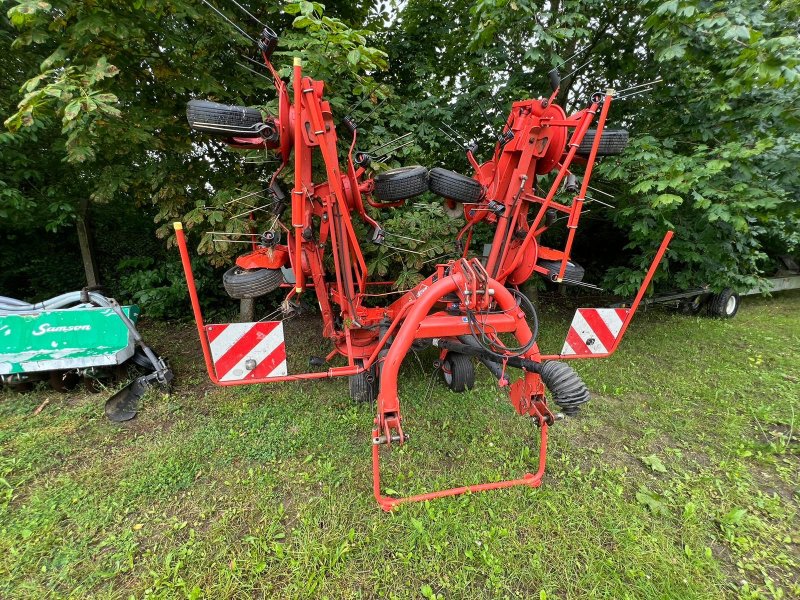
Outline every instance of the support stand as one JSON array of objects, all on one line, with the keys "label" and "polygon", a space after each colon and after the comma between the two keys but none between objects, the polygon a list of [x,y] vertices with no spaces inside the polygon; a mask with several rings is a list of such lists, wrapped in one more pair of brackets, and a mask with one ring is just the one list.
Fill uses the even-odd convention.
[{"label": "support stand", "polygon": [[[498,489],[508,488],[523,485],[535,488],[540,486],[545,471],[547,446],[548,425],[542,421],[540,432],[539,465],[535,474],[527,473],[521,478],[517,479],[471,485],[397,498],[381,495],[380,460],[380,444],[373,443],[372,453],[373,485],[374,496],[383,511],[390,512],[397,506],[404,503],[421,502],[446,497]],[[376,428],[373,432],[373,440],[381,433]]]}]

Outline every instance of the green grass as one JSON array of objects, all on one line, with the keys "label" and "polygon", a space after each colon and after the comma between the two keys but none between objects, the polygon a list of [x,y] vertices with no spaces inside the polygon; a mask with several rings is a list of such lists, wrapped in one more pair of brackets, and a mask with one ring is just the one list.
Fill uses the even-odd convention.
[{"label": "green grass", "polygon": [[[43,388],[29,394],[0,394],[0,598],[85,597],[514,598],[800,598],[800,365],[800,293],[787,293],[768,300],[747,298],[734,321],[721,321],[650,311],[638,315],[619,351],[611,359],[574,363],[595,396],[579,417],[557,423],[551,430],[548,471],[541,489],[518,488],[404,506],[388,515],[372,499],[369,438],[373,414],[370,407],[349,405],[346,380],[220,389],[206,382],[192,325],[149,324],[146,338],[172,360],[178,380],[172,397],[148,393],[141,416],[121,428],[106,421],[101,410],[106,394],[59,394]],[[535,467],[537,454],[530,422],[520,418],[483,368],[474,391],[456,396],[431,376],[434,353],[406,361],[399,388],[410,444],[385,456],[384,485],[406,494],[518,475]],[[315,324],[308,320],[290,322],[288,332],[294,371],[328,349],[315,346]],[[571,315],[564,311],[541,308],[543,349],[559,349]],[[46,399],[50,401],[37,416],[32,412]]]}]

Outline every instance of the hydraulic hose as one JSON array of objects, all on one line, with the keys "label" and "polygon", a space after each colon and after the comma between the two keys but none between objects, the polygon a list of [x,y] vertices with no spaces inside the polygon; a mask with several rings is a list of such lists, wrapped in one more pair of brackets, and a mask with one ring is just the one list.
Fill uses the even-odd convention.
[{"label": "hydraulic hose", "polygon": [[[509,356],[504,359],[507,366],[519,368],[529,372],[538,373],[546,387],[550,392],[553,400],[566,415],[573,415],[577,413],[581,405],[589,401],[590,397],[589,391],[577,373],[567,364],[563,362],[553,361],[538,362],[518,357]],[[503,365],[495,359],[495,354],[483,347],[471,336],[465,335],[458,338],[459,342],[442,339],[434,340],[434,346],[448,350],[475,357],[490,370],[496,379],[501,379],[503,372]]]},{"label": "hydraulic hose", "polygon": [[[535,307],[528,297],[514,288],[509,288],[508,291],[518,299],[518,306],[521,310],[523,304],[528,308],[527,312],[523,310],[533,321],[532,334],[528,342],[522,346],[513,348],[505,346],[497,340],[492,340],[487,336],[485,331],[477,320],[473,311],[467,310],[467,317],[470,327],[470,334],[474,341],[481,347],[485,349],[497,360],[506,360],[510,357],[520,357],[526,353],[534,344],[538,336],[539,325],[537,313]],[[495,349],[500,350],[499,354]]]},{"label": "hydraulic hose", "polygon": [[542,364],[540,375],[546,387],[550,390],[553,400],[562,410],[567,415],[575,415],[579,410],[579,406],[589,401],[590,395],[584,383],[576,372],[566,362],[547,361]]},{"label": "hydraulic hose", "polygon": [[[88,292],[76,291],[67,293],[36,303],[28,303],[12,298],[0,296],[0,315],[9,314],[21,314],[43,310],[94,305],[106,307],[110,307],[111,303],[108,298],[96,292]],[[87,297],[91,304],[86,303]]]}]

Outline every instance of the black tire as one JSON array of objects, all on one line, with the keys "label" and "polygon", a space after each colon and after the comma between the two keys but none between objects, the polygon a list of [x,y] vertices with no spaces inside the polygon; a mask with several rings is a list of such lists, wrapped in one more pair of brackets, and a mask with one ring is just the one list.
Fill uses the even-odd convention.
[{"label": "black tire", "polygon": [[[585,272],[584,268],[576,263],[568,260],[564,275],[564,283],[568,285],[571,282],[582,282]],[[551,260],[541,260],[536,264],[547,269],[551,280],[558,275],[561,265],[561,261]]]},{"label": "black tire", "polygon": [[[376,366],[374,364],[371,368],[359,374],[348,377],[349,396],[354,404],[373,403],[377,398],[379,385]],[[359,362],[363,365],[363,361],[357,361]]]},{"label": "black tire", "polygon": [[475,381],[475,371],[473,363],[468,356],[460,353],[449,352],[442,363],[442,371],[445,382],[450,390],[457,393],[462,393],[473,388]]},{"label": "black tire", "polygon": [[410,166],[390,170],[375,176],[373,196],[380,201],[388,202],[408,199],[419,195],[428,190],[428,172],[426,168],[421,166]]},{"label": "black tire", "polygon": [[[155,368],[152,364],[150,360],[145,353],[140,347],[137,347],[134,353],[128,362],[129,362],[143,369],[148,370],[148,372],[152,372]],[[157,357],[159,355],[153,350]]]},{"label": "black tire", "polygon": [[431,192],[440,196],[462,203],[474,203],[480,200],[484,192],[483,188],[479,182],[471,178],[458,173],[437,167],[431,170],[429,176],[429,188]]},{"label": "black tire", "polygon": [[725,288],[720,294],[714,294],[709,302],[708,307],[709,315],[713,317],[727,319],[733,318],[737,314],[741,301],[739,295],[729,288]]},{"label": "black tire", "polygon": [[696,315],[700,313],[708,298],[706,294],[700,294],[691,298],[684,300],[679,303],[679,309],[683,314],[692,315]]},{"label": "black tire", "polygon": [[264,127],[263,119],[260,111],[253,108],[231,105],[227,105],[209,101],[199,100],[191,100],[187,105],[187,119],[191,127],[198,131],[229,137],[258,137],[260,132]]},{"label": "black tire", "polygon": [[228,295],[232,298],[238,299],[255,298],[266,294],[278,288],[283,281],[283,275],[281,269],[256,269],[248,270],[235,266],[224,273],[223,278],[223,284]]},{"label": "black tire", "polygon": [[[150,360],[141,348],[137,347],[131,358],[124,362],[121,366],[126,369],[126,376],[130,375],[131,371],[137,375],[153,373],[158,367],[153,365]],[[169,361],[159,354],[159,353],[150,346],[150,350],[155,354],[156,358],[162,360],[168,368],[169,366]]]},{"label": "black tire", "polygon": [[[597,156],[606,156],[617,155],[623,152],[628,142],[629,136],[628,131],[623,129],[604,129],[598,149]],[[589,155],[596,135],[596,129],[590,129],[586,133],[577,151],[577,154],[585,157]]]}]

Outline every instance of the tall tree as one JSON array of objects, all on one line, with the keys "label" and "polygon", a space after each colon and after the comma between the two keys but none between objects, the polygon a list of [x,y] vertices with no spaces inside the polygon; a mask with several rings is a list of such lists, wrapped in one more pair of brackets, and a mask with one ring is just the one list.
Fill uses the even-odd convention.
[{"label": "tall tree", "polygon": [[[645,3],[571,0],[537,3],[527,0],[412,0],[402,3],[333,3],[291,2],[281,7],[253,1],[239,3],[283,33],[277,59],[287,77],[291,56],[304,56],[310,75],[325,80],[336,111],[341,114],[363,94],[371,97],[355,114],[363,119],[383,97],[390,97],[362,127],[362,147],[412,131],[416,141],[388,162],[447,166],[469,173],[461,146],[440,130],[444,122],[480,143],[479,154],[486,157],[512,100],[546,93],[548,70],[557,65],[564,76],[560,101],[572,110],[585,104],[590,93],[608,87],[623,88],[661,77],[655,90],[614,103],[612,119],[630,129],[633,141],[623,156],[605,161],[597,171],[607,188],[614,188],[619,209],[607,214],[607,225],[636,258],[607,257],[609,263],[621,265],[609,273],[605,284],[625,294],[640,280],[644,262],[665,228],[675,227],[678,235],[669,254],[670,269],[658,274],[678,285],[751,286],[766,267],[765,250],[789,252],[798,246],[798,117],[794,99],[798,88],[798,5],[792,2],[677,0]],[[192,225],[241,231],[248,225],[225,212],[223,204],[244,190],[259,189],[265,176],[213,141],[189,134],[182,117],[186,100],[194,96],[273,109],[270,83],[236,65],[253,44],[205,5],[186,0],[103,2],[16,0],[9,11],[2,38],[3,107],[10,132],[0,135],[0,197],[5,218],[19,225],[45,223],[52,229],[72,220],[82,198],[100,202],[156,204],[160,235],[169,235],[168,221],[183,217]],[[371,249],[371,268],[379,275],[394,267],[407,282],[429,257],[446,250],[454,227],[433,204],[422,204],[384,215],[396,227],[428,232],[421,254],[399,258],[384,249]],[[200,248],[221,264],[233,252],[203,243]],[[241,24],[247,19],[232,4],[216,4]]]}]

